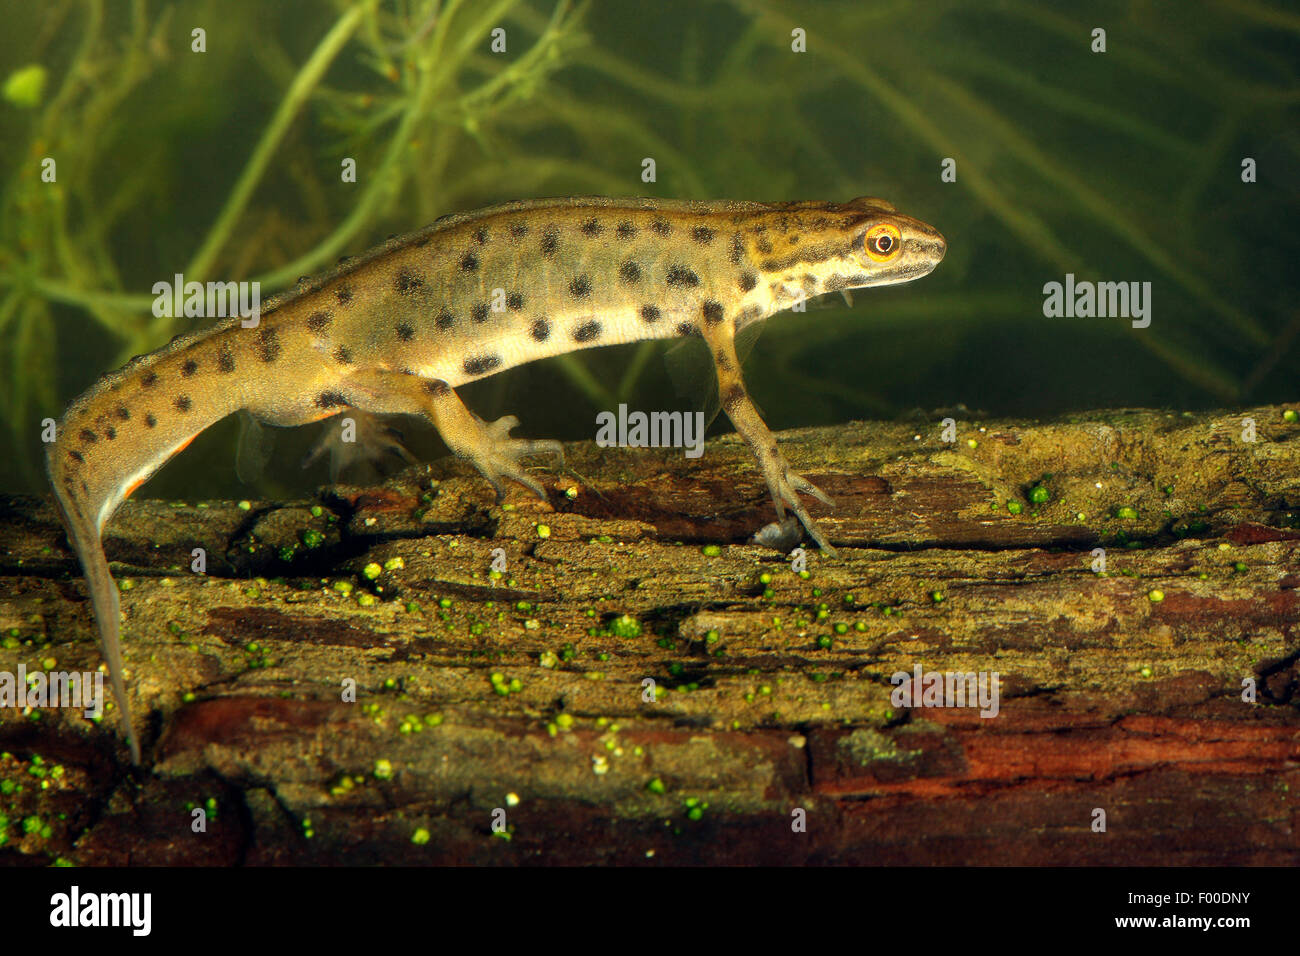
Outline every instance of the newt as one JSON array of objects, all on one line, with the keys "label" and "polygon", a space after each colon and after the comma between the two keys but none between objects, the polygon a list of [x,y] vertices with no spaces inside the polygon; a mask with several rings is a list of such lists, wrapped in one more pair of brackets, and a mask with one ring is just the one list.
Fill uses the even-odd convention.
[{"label": "newt", "polygon": [[800,492],[830,504],[823,492],[791,470],[746,392],[734,341],[739,330],[815,295],[909,281],[932,272],[947,250],[940,232],[876,197],[833,202],[675,201],[584,197],[514,202],[441,218],[422,230],[389,241],[267,302],[255,327],[237,317],[177,338],[102,378],[69,406],[47,451],[47,470],[68,537],[84,571],[100,643],[121,712],[133,762],[141,759],[123,682],[119,596],[102,547],[102,531],[123,500],[205,429],[241,409],[272,426],[302,425],[346,412],[416,415],[431,421],[453,453],[471,461],[501,497],[509,479],[546,498],[543,486],[520,467],[523,455],[560,451],[559,442],[510,438],[515,416],[484,423],[461,402],[456,387],[515,366],[579,349],[643,340],[700,335],[712,353],[720,403],[756,458],[781,520],[789,510],[821,549],[834,551],[799,499]]}]

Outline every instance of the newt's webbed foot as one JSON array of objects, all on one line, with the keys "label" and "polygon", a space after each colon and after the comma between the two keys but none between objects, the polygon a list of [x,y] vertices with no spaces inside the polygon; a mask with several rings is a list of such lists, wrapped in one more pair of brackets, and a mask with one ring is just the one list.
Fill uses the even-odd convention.
[{"label": "newt's webbed foot", "polygon": [[836,553],[800,500],[799,493],[808,494],[830,507],[834,507],[833,501],[813,484],[791,470],[783,455],[774,446],[765,453],[759,455],[761,467],[774,503],[778,518],[783,524],[786,519],[786,509],[793,513],[815,543],[825,552],[832,555]]},{"label": "newt's webbed foot", "polygon": [[544,502],[548,500],[544,487],[523,469],[518,460],[525,456],[542,453],[551,453],[558,456],[562,465],[564,461],[563,448],[559,441],[551,440],[511,439],[508,433],[520,424],[516,416],[503,417],[489,424],[475,418],[479,426],[477,434],[465,436],[454,450],[459,456],[467,458],[494,488],[499,502],[505,499],[505,479],[516,481],[534,493]]}]

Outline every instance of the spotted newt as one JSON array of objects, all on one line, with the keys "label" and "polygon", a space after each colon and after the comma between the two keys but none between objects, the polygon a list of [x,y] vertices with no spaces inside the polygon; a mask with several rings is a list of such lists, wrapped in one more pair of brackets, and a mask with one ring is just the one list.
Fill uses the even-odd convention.
[{"label": "spotted newt", "polygon": [[255,328],[235,318],[178,338],[101,379],[69,407],[47,452],[48,472],[71,544],[84,570],[100,641],[135,763],[141,754],[127,705],[119,640],[119,597],[102,548],[101,532],[123,500],[206,428],[240,409],[279,427],[313,422],[346,411],[423,416],[433,424],[454,453],[471,461],[501,496],[507,478],[546,498],[542,486],[519,467],[524,454],[559,451],[559,443],[510,438],[512,415],[487,424],[465,408],[454,388],[520,364],[579,349],[656,338],[702,335],[714,361],[721,404],[755,456],[781,519],[789,508],[819,547],[832,549],[798,497],[801,492],[830,503],[818,489],[791,470],[745,391],[734,339],[741,328],[818,294],[909,281],[933,271],[947,248],[939,232],[876,198],[844,202],[696,202],[643,199],[569,198],[515,202],[442,218],[427,228],[389,241],[267,303]]}]

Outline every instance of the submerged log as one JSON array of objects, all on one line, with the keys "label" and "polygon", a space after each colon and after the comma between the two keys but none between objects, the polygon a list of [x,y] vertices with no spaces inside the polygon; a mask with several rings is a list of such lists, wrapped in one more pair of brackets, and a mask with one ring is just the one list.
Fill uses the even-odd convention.
[{"label": "submerged log", "polygon": [[[552,496],[548,506],[515,487],[503,507],[473,470],[451,459],[413,468],[375,488],[328,487],[312,502],[127,502],[107,531],[106,549],[122,590],[125,665],[146,766],[131,768],[113,706],[97,724],[68,709],[0,710],[1,862],[116,863],[914,863],[1297,864],[1300,856],[1294,793],[1300,791],[1300,427],[1271,406],[1233,414],[1106,410],[1053,422],[969,421],[944,437],[939,426],[872,422],[781,434],[790,464],[837,501],[811,508],[840,553],[787,556],[747,542],[773,516],[761,476],[735,436],[713,441],[702,460],[668,449],[566,448],[571,472],[533,464]],[[100,661],[78,569],[47,499],[0,497],[6,591],[0,598],[0,670],[94,670]],[[972,674],[999,695],[967,707],[923,695],[929,675]],[[204,549],[206,573],[191,572],[195,549]],[[206,832],[194,833],[195,809],[206,811]]]}]

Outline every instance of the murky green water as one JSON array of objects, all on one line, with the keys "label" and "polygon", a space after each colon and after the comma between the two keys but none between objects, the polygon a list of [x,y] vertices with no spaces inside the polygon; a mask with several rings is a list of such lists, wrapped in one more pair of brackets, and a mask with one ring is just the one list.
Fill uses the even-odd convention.
[{"label": "murky green water", "polygon": [[[266,292],[445,213],[519,197],[591,194],[776,200],[880,195],[945,232],[950,251],[937,272],[914,284],[837,299],[770,321],[746,368],[751,388],[773,428],[951,411],[1038,416],[1105,406],[1205,407],[1296,400],[1300,355],[1297,190],[1300,16],[1281,2],[1157,3],[911,2],[793,3],[360,3],[352,13],[333,2],[2,2],[0,125],[0,418],[3,488],[42,491],[40,425],[106,370],[190,327],[150,315],[151,285],[183,270],[188,278],[261,279]],[[463,390],[468,404],[485,417],[516,413],[533,436],[592,439],[596,410],[626,400],[641,408],[681,408],[656,344],[601,350],[517,369]],[[188,497],[294,493],[325,479],[296,467],[314,429],[286,435],[264,486],[250,490],[234,478],[234,421],[215,427],[148,485],[145,495]],[[1150,283],[1148,327],[1125,318],[1044,317],[1044,285],[1069,273],[1081,281]],[[422,455],[442,453],[429,428],[411,421],[403,428]],[[341,182],[340,162],[356,159],[357,182]],[[492,29],[505,29],[506,52],[491,52]],[[44,159],[56,160],[57,181],[41,181]],[[642,181],[644,159],[655,160],[656,181]],[[193,52],[193,29],[204,29],[204,52]],[[1257,181],[1242,182],[1247,158]]]}]

